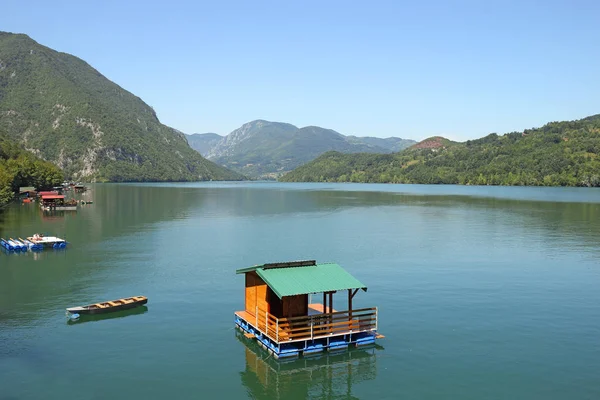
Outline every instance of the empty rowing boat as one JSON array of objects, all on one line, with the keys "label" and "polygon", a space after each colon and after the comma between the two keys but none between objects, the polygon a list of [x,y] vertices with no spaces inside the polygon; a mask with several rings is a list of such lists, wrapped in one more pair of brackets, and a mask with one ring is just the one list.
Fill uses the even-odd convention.
[{"label": "empty rowing boat", "polygon": [[70,313],[87,314],[100,314],[124,310],[134,308],[146,304],[149,300],[144,296],[137,296],[133,297],[125,298],[83,306],[67,308],[66,311]]}]

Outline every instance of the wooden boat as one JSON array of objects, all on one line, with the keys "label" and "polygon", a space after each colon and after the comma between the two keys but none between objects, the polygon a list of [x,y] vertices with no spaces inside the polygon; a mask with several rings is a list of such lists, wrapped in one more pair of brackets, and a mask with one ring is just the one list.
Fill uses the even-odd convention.
[{"label": "wooden boat", "polygon": [[83,306],[67,308],[66,311],[70,313],[85,314],[102,314],[134,308],[146,304],[148,300],[145,296],[134,296],[136,297],[123,298],[121,299],[103,302]]},{"label": "wooden boat", "polygon": [[78,324],[90,322],[95,322],[112,319],[116,319],[139,315],[144,314],[149,311],[147,305],[144,305],[131,309],[108,313],[102,314],[93,314],[81,315],[77,313],[66,313],[69,318],[67,319],[67,323],[71,325],[74,324]]}]

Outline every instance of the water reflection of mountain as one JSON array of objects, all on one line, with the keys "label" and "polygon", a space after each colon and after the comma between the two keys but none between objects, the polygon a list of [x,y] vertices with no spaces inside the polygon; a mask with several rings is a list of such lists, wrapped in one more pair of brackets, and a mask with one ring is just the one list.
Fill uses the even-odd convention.
[{"label": "water reflection of mountain", "polygon": [[[250,185],[241,187],[198,188],[203,194],[204,203],[191,211],[206,218],[215,217],[236,216],[240,217],[277,216],[288,214],[315,214],[315,216],[357,208],[380,207],[412,207],[435,218],[446,218],[454,211],[464,211],[463,219],[469,219],[469,213],[476,212],[486,213],[480,220],[495,230],[498,224],[507,224],[521,227],[530,234],[560,245],[564,236],[581,241],[583,246],[595,248],[600,236],[600,203],[596,192],[575,191],[569,188],[530,188],[523,192],[521,188],[503,188],[507,194],[503,197],[486,197],[481,194],[482,188],[461,188],[463,192],[456,194],[444,194],[448,189],[440,186],[438,194],[428,186],[422,187],[423,193],[407,193],[388,191],[331,190],[331,188],[298,190],[284,185],[263,187],[256,183],[256,188]],[[555,189],[546,197],[557,201],[542,201],[543,195],[548,193],[548,189]],[[507,197],[513,192],[520,194],[511,198]],[[562,189],[566,192],[560,195]]]},{"label": "water reflection of mountain", "polygon": [[367,380],[375,380],[377,373],[377,353],[382,346],[371,347],[364,349],[354,349],[336,354],[325,352],[317,356],[287,361],[276,360],[254,342],[247,339],[240,332],[236,331],[236,337],[245,347],[245,369],[240,374],[242,384],[246,387],[252,399],[355,399],[352,390],[353,386]]}]

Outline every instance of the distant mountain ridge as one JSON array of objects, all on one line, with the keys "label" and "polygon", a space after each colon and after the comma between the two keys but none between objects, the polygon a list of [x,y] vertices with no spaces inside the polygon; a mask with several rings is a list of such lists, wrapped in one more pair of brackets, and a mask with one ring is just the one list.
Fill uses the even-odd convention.
[{"label": "distant mountain ridge", "polygon": [[202,156],[206,156],[211,149],[224,137],[215,133],[196,133],[194,134],[187,135],[187,140],[190,147],[199,152]]},{"label": "distant mountain ridge", "polygon": [[339,152],[329,152],[283,176],[280,181],[309,182],[360,182],[438,184],[491,185],[560,186],[577,186],[600,187],[600,114],[573,121],[551,122],[539,128],[509,133],[500,136],[493,133],[479,139],[458,143],[439,136],[426,139],[398,153],[390,154],[343,154]]},{"label": "distant mountain ridge", "polygon": [[216,136],[188,135],[190,146],[212,161],[250,177],[271,178],[278,176],[316,158],[322,153],[333,150],[345,153],[391,153],[413,145],[415,141],[393,137],[387,138],[345,136],[333,130],[314,126],[300,128],[288,123],[254,120],[243,125],[226,136],[215,142]]},{"label": "distant mountain ridge", "polygon": [[239,175],[205,159],[189,147],[186,137],[181,132],[160,123],[153,109],[137,97],[106,78],[83,60],[68,54],[58,52],[37,43],[26,35],[0,32],[0,133],[21,144],[30,152],[62,168],[68,178],[83,180],[116,181],[179,181],[244,179]]}]

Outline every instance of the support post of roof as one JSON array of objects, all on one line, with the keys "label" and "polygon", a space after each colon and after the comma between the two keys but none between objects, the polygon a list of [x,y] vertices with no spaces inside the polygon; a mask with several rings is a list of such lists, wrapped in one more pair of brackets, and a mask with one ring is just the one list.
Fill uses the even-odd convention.
[{"label": "support post of roof", "polygon": [[323,311],[321,312],[326,313],[327,311],[327,301],[326,292],[323,292]]},{"label": "support post of roof", "polygon": [[[333,311],[333,292],[329,292],[329,311],[330,315]],[[333,317],[331,314],[330,317],[329,318],[330,330],[332,330],[331,324],[333,323]]]},{"label": "support post of roof", "polygon": [[352,290],[350,289],[348,289],[348,312],[349,324],[351,328],[352,320]]},{"label": "support post of roof", "polygon": [[351,324],[352,318],[352,301],[354,296],[355,296],[359,289],[355,289],[353,292],[352,289],[348,289],[348,307],[349,313],[348,311],[350,325]]}]

